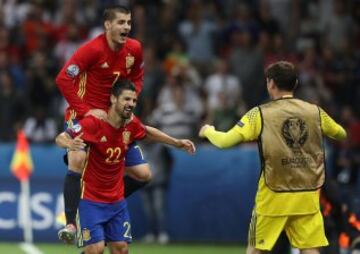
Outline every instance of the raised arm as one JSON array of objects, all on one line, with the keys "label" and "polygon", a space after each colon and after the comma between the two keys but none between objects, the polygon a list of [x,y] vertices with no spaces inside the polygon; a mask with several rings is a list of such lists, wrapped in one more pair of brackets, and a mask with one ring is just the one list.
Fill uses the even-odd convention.
[{"label": "raised arm", "polygon": [[187,139],[177,139],[168,135],[165,133],[161,131],[156,128],[149,126],[145,126],[146,130],[146,138],[151,141],[156,142],[167,144],[173,146],[177,148],[182,149],[191,154],[193,154],[196,150],[195,146],[193,142]]},{"label": "raised arm", "polygon": [[242,142],[252,141],[257,139],[260,134],[261,128],[261,119],[260,112],[257,106],[246,113],[241,119],[233,128],[226,132],[217,131],[213,126],[207,124],[202,127],[199,132],[199,136],[203,138],[207,138],[212,144],[219,148],[229,148]]}]

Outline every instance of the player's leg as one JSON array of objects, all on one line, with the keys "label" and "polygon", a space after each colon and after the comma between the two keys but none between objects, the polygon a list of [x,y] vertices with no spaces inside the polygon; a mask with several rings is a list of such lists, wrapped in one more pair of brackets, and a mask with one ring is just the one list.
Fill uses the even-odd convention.
[{"label": "player's leg", "polygon": [[145,182],[149,182],[152,178],[152,174],[148,163],[143,163],[145,164],[141,164],[129,167],[127,165],[126,170],[126,175],[133,179],[137,181]]},{"label": "player's leg", "polygon": [[99,242],[93,244],[87,245],[84,249],[84,253],[87,254],[103,254],[104,252],[105,246],[105,242],[103,241]]},{"label": "player's leg", "polygon": [[79,151],[67,151],[68,171],[65,178],[63,190],[64,196],[64,201],[66,222],[66,226],[58,232],[59,239],[67,243],[73,243],[75,239],[76,231],[76,215],[80,197],[81,193],[81,177],[83,169],[85,164],[86,158],[86,151],[83,150]]},{"label": "player's leg", "polygon": [[246,254],[261,254],[266,253],[262,251],[255,248],[255,247],[248,245],[246,252]]},{"label": "player's leg", "polygon": [[320,211],[316,212],[318,213],[313,214],[297,216],[291,216],[285,229],[287,235],[290,242],[293,247],[300,249],[300,252],[304,254],[319,254],[319,248],[328,245],[328,242],[326,237],[324,228],[323,219]]},{"label": "player's leg", "polygon": [[83,151],[69,151],[68,153],[69,169],[66,176],[64,184],[64,200],[66,220],[67,224],[76,224],[76,215],[79,203],[81,192],[81,178],[86,159],[86,151],[82,150]]},{"label": "player's leg", "polygon": [[83,247],[85,254],[99,254],[104,252],[105,244],[105,236],[104,229],[103,225],[104,221],[110,220],[111,216],[111,210],[108,204],[95,202],[81,199],[79,205],[77,226],[78,230],[77,235],[77,243],[78,247]]},{"label": "player's leg", "polygon": [[281,216],[275,217],[265,216],[257,214],[254,209],[252,216],[249,228],[248,239],[248,243],[247,254],[255,254],[266,253],[266,251],[270,251],[274,246],[280,234],[283,230],[286,224],[288,216]]},{"label": "player's leg", "polygon": [[125,197],[129,196],[134,192],[142,188],[151,181],[152,176],[149,164],[146,161],[144,157],[140,147],[135,142],[131,144],[130,143],[125,156],[125,161],[126,171],[127,175],[124,177],[125,193]]},{"label": "player's leg", "polygon": [[112,210],[111,219],[104,225],[105,239],[109,246],[110,250],[112,254],[128,254],[128,243],[132,242],[131,227],[130,218],[127,206],[126,200],[121,201],[112,204]]},{"label": "player's leg", "polygon": [[127,254],[129,253],[128,244],[127,242],[122,241],[120,242],[113,242],[109,243],[109,247],[110,251],[111,254]]},{"label": "player's leg", "polygon": [[[80,151],[67,151],[67,153],[64,157],[64,163],[68,166],[68,170],[65,177],[63,189],[65,211],[66,225],[63,229],[59,230],[58,235],[59,239],[67,243],[73,243],[75,239],[76,233],[76,216],[80,197],[81,191],[81,178],[86,159],[86,150]],[[71,119],[65,121],[64,128],[65,130],[70,127],[72,127],[77,124],[77,120]]]},{"label": "player's leg", "polygon": [[300,251],[300,253],[305,254],[320,254],[320,251],[317,249],[313,249],[315,248],[311,249],[304,249]]}]

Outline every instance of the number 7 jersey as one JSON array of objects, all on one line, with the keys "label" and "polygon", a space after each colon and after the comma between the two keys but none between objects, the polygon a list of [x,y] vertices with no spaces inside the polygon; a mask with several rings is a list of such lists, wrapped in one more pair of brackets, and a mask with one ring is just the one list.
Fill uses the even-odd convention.
[{"label": "number 7 jersey", "polygon": [[110,105],[110,96],[111,88],[117,79],[129,79],[134,83],[138,94],[141,92],[143,81],[144,72],[143,67],[143,56],[141,43],[134,39],[128,38],[122,48],[117,51],[112,50],[108,44],[105,34],[102,34],[97,37],[87,42],[80,47],[66,63],[56,78],[56,83],[61,92],[69,104],[69,107],[66,112],[65,120],[74,119],[81,119],[89,110],[94,108],[107,110]]},{"label": "number 7 jersey", "polygon": [[79,121],[79,123],[65,131],[73,138],[81,134],[81,137],[87,145],[87,157],[82,178],[82,198],[88,200],[105,203],[112,203],[124,199],[124,188],[123,179],[125,168],[125,154],[127,150],[127,145],[137,140],[144,138],[146,134],[145,126],[134,115],[124,127],[116,128],[105,121],[89,116]]}]

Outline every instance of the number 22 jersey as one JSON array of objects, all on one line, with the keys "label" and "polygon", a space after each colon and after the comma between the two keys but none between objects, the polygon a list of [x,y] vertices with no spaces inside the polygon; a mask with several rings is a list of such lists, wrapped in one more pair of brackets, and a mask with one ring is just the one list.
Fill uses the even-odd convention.
[{"label": "number 22 jersey", "polygon": [[79,121],[79,123],[65,131],[73,138],[81,134],[81,138],[88,144],[87,158],[82,177],[82,199],[90,200],[95,202],[112,203],[124,199],[124,188],[123,179],[125,168],[125,154],[127,149],[127,145],[136,140],[144,138],[146,134],[145,126],[140,121],[137,117],[133,116],[123,127],[115,128],[107,122],[96,118],[91,115]]}]

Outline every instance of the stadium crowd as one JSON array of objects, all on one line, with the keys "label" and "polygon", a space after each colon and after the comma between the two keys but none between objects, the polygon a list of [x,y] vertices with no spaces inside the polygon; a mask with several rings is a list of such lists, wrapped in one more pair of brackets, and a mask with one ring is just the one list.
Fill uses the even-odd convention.
[{"label": "stadium crowd", "polygon": [[[105,5],[120,4],[130,5],[133,12],[132,36],[142,42],[144,47],[145,73],[144,87],[136,113],[141,119],[176,137],[195,137],[202,122],[212,123],[219,130],[226,130],[235,124],[242,114],[252,107],[267,100],[266,89],[264,83],[264,68],[274,61],[284,60],[296,63],[301,82],[296,96],[319,105],[345,127],[348,133],[346,141],[331,145],[332,157],[330,177],[340,186],[343,196],[338,198],[340,211],[359,213],[360,205],[355,193],[359,192],[360,168],[360,48],[360,0],[213,0],[156,0],[150,1],[132,0],[59,0],[55,1],[37,0],[0,0],[0,142],[14,142],[17,129],[22,128],[31,142],[52,143],[57,133],[63,129],[63,115],[66,103],[57,88],[54,79],[59,70],[80,44],[102,32],[101,13]],[[326,200],[331,203],[331,197]]]}]

